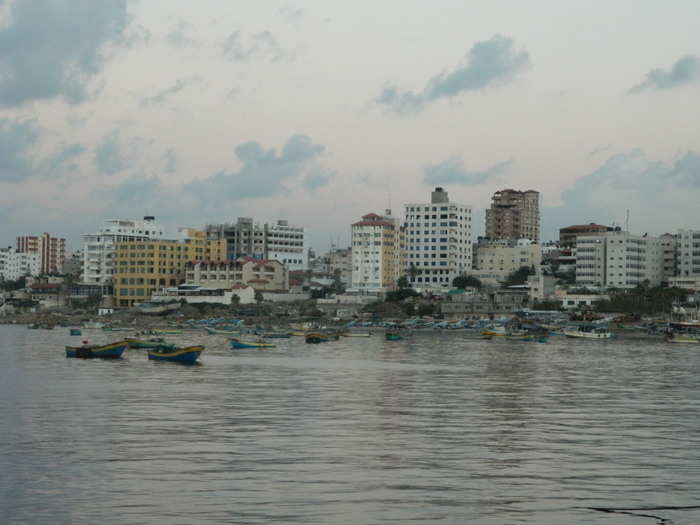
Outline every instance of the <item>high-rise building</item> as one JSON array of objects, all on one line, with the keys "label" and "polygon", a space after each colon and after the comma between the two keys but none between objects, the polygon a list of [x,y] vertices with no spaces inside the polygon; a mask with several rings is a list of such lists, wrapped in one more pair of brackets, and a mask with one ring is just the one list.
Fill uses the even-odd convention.
[{"label": "high-rise building", "polygon": [[491,207],[486,210],[486,237],[492,240],[505,239],[528,239],[539,242],[540,217],[539,206],[539,192],[533,190],[521,191],[510,189],[504,189],[495,193],[492,198]]},{"label": "high-rise building", "polygon": [[26,253],[35,253],[39,255],[40,267],[40,274],[61,273],[66,256],[66,242],[64,238],[58,238],[52,237],[49,233],[45,233],[40,236],[21,236],[17,237],[17,252]]},{"label": "high-rise building", "polygon": [[661,239],[657,237],[633,235],[624,231],[613,231],[600,234],[577,237],[576,285],[588,287],[598,287],[633,288],[647,281],[650,286],[658,286],[664,279],[664,249]]},{"label": "high-rise building", "polygon": [[362,216],[360,221],[353,223],[351,228],[352,234],[352,288],[364,292],[378,292],[396,289],[398,279],[405,273],[405,236],[399,220],[392,217],[390,210],[386,210],[385,216],[372,213]]},{"label": "high-rise building", "polygon": [[455,277],[469,272],[472,267],[472,211],[470,206],[449,202],[448,192],[438,186],[432,193],[430,202],[405,204],[405,220],[407,252],[407,275],[414,286],[420,288],[449,288]]},{"label": "high-rise building", "polygon": [[206,232],[192,229],[180,229],[178,239],[169,240],[161,239],[137,239],[124,238],[115,242],[111,248],[113,256],[114,297],[116,306],[126,307],[149,300],[154,292],[168,286],[177,286],[185,281],[187,263],[205,261],[222,262],[226,260],[227,249],[225,240],[208,240]]},{"label": "high-rise building", "polygon": [[147,215],[143,220],[115,219],[105,220],[98,233],[83,235],[83,283],[88,284],[111,285],[113,275],[115,271],[114,260],[114,248],[116,243],[121,242],[153,240],[162,239],[164,234],[163,227],[155,222],[155,218]]},{"label": "high-rise building", "polygon": [[291,271],[308,269],[308,261],[305,243],[305,231],[303,227],[290,225],[287,220],[279,220],[273,224],[268,223],[261,225],[253,222],[252,218],[239,217],[236,223],[229,223],[214,225],[207,225],[206,229],[209,239],[222,239],[227,241],[228,249],[228,260],[235,260],[241,257],[252,257],[258,259],[273,259],[283,263]]},{"label": "high-rise building", "polygon": [[[573,225],[559,229],[559,248],[560,252],[558,261],[561,266],[576,265],[576,240],[578,236],[589,236],[603,234],[607,232],[614,231],[614,227],[607,226],[594,223],[582,225]],[[616,230],[620,231],[619,226]]]}]

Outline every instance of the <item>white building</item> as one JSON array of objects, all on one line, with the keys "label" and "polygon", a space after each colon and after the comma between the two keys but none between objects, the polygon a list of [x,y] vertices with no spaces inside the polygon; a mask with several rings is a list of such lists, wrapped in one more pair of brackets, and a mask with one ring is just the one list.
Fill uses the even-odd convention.
[{"label": "white building", "polygon": [[0,280],[15,281],[24,276],[38,276],[41,271],[41,257],[39,253],[31,253],[17,252],[12,246],[5,249],[0,249]]},{"label": "white building", "polygon": [[419,288],[449,288],[455,277],[468,273],[472,267],[472,208],[462,204],[450,203],[447,192],[438,186],[431,194],[431,203],[413,203],[405,204],[405,223],[407,243],[407,258],[408,276],[413,286]]},{"label": "white building", "polygon": [[598,287],[633,288],[647,280],[651,287],[659,285],[664,278],[664,247],[661,239],[657,237],[633,235],[624,231],[615,231],[594,235],[577,237],[576,276],[576,284],[585,287]]},{"label": "white building", "polygon": [[304,228],[299,226],[290,226],[287,220],[279,220],[274,224],[264,224],[267,249],[267,254],[265,258],[280,261],[285,265],[289,271],[306,270],[308,267],[307,251],[305,245],[305,241]]},{"label": "white building", "polygon": [[352,262],[352,275],[351,280],[353,289],[362,292],[374,292],[390,290],[395,288],[398,280],[405,271],[405,241],[404,232],[400,225],[399,220],[391,217],[391,211],[387,210],[384,216],[373,213],[365,214],[361,220],[352,224],[352,248],[351,252]]},{"label": "white building", "polygon": [[153,239],[163,239],[164,235],[163,227],[157,224],[154,217],[148,216],[142,220],[118,219],[105,220],[97,233],[83,235],[83,283],[90,284],[111,284],[114,271],[113,259],[114,253],[114,246],[115,242],[148,240]]}]

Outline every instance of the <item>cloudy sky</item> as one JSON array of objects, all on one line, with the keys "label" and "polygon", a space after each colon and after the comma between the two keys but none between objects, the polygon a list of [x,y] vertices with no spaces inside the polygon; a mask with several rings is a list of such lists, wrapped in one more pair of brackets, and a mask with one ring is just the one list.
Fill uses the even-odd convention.
[{"label": "cloudy sky", "polygon": [[543,238],[554,238],[556,227],[592,221],[623,224],[629,208],[631,231],[658,233],[682,227],[700,228],[700,33],[698,0],[589,2],[412,1],[408,0],[360,1],[246,2],[238,0],[0,0],[0,244],[13,244],[15,235],[45,232],[68,237],[72,248],[79,247],[80,234],[96,230],[103,218],[155,215],[170,228],[233,221],[240,215],[268,221],[284,218],[309,228],[311,245],[325,251],[332,239],[347,243],[350,223],[364,213],[426,200],[433,185],[445,186],[452,200],[472,205],[479,220],[475,233],[483,232],[483,212],[494,190],[508,187],[541,191]]}]

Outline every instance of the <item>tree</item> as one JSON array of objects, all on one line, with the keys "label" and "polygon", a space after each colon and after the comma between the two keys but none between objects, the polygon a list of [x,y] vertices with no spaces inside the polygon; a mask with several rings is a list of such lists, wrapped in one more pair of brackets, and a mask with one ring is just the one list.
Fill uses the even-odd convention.
[{"label": "tree", "polygon": [[525,284],[527,282],[527,278],[531,275],[534,275],[534,270],[527,266],[523,266],[516,270],[510,273],[502,285],[505,287]]},{"label": "tree", "polygon": [[468,275],[461,275],[454,278],[452,285],[456,288],[463,290],[468,287],[471,287],[479,289],[483,286],[481,282],[478,278]]},{"label": "tree", "polygon": [[397,281],[397,285],[399,289],[411,288],[411,286],[409,282],[407,277],[405,275],[400,277]]},{"label": "tree", "polygon": [[264,301],[264,297],[262,293],[260,291],[256,291],[254,296],[255,300],[258,304],[262,303]]}]

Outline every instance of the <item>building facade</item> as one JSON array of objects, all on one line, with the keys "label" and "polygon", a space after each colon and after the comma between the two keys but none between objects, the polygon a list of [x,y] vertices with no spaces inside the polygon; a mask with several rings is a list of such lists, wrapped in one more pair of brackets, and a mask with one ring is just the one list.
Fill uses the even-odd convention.
[{"label": "building facade", "polygon": [[583,287],[626,288],[633,288],[645,282],[652,286],[658,286],[664,279],[664,251],[661,239],[657,237],[633,235],[623,231],[614,231],[602,234],[577,237],[576,284]]},{"label": "building facade", "polygon": [[407,274],[412,285],[419,288],[449,288],[455,277],[469,272],[472,267],[472,211],[470,206],[449,202],[448,192],[438,186],[431,194],[431,201],[427,203],[413,203],[405,204],[405,220],[407,255]]},{"label": "building facade", "polygon": [[40,275],[41,271],[40,257],[38,253],[24,252],[20,252],[11,247],[0,249],[0,280],[15,281],[26,276],[36,276]]},{"label": "building facade", "polygon": [[539,192],[532,190],[521,191],[510,189],[498,191],[493,195],[491,206],[486,212],[486,237],[492,240],[505,239],[519,239],[523,238],[538,242],[540,226],[539,197]]},{"label": "building facade", "polygon": [[275,259],[286,265],[289,270],[306,270],[308,266],[307,248],[305,244],[305,231],[304,227],[290,225],[287,220],[280,220],[272,224],[268,223],[261,225],[253,222],[252,218],[239,217],[236,223],[227,223],[215,225],[207,225],[206,230],[210,239],[223,239],[227,241],[228,249],[228,260],[235,260],[241,257],[251,257],[259,259]]},{"label": "building facade", "polygon": [[375,292],[395,289],[399,278],[404,274],[406,257],[404,230],[401,226],[399,220],[391,216],[391,211],[387,209],[384,216],[372,213],[362,216],[361,220],[351,225],[352,253],[352,288],[362,292]]},{"label": "building facade", "polygon": [[111,285],[115,271],[114,258],[115,247],[116,243],[145,241],[162,239],[164,235],[163,227],[156,223],[154,217],[148,216],[142,220],[118,219],[105,220],[102,226],[96,234],[83,234],[83,268],[82,275],[83,283],[90,284]]},{"label": "building facade", "polygon": [[186,280],[186,267],[189,262],[209,261],[225,261],[227,251],[226,240],[208,240],[205,232],[191,229],[181,229],[179,238],[174,240],[154,239],[132,240],[123,240],[115,242],[113,248],[113,281],[115,306],[126,307],[149,300],[154,292],[162,288],[177,286]]},{"label": "building facade", "polygon": [[[583,225],[575,225],[564,227],[559,230],[559,246],[560,252],[558,260],[559,264],[565,266],[569,265],[574,266],[576,262],[577,236],[593,236],[616,230],[612,227],[593,223]],[[621,229],[617,228],[618,232]]]},{"label": "building facade", "polygon": [[340,279],[347,287],[351,287],[353,266],[352,255],[352,247],[344,248],[343,249],[333,248],[329,254],[329,273],[333,275],[338,275]]},{"label": "building facade", "polygon": [[229,290],[238,286],[251,287],[256,291],[268,291],[285,292],[289,290],[289,274],[285,265],[275,260],[262,260],[249,257],[242,257],[234,261],[222,261],[214,262],[209,260],[201,262],[189,262],[186,267],[186,280],[188,284],[194,285],[206,288],[216,288]]},{"label": "building facade", "polygon": [[49,233],[45,233],[40,236],[19,236],[16,240],[16,252],[31,253],[39,254],[40,270],[41,274],[60,273],[63,271],[63,265],[66,258],[66,242],[64,238],[60,238],[52,237]]},{"label": "building facade", "polygon": [[508,240],[490,241],[485,241],[477,245],[476,252],[475,269],[480,273],[484,272],[499,281],[504,281],[509,275],[523,267],[538,269],[542,261],[542,253],[540,245],[527,239],[517,241]]}]

